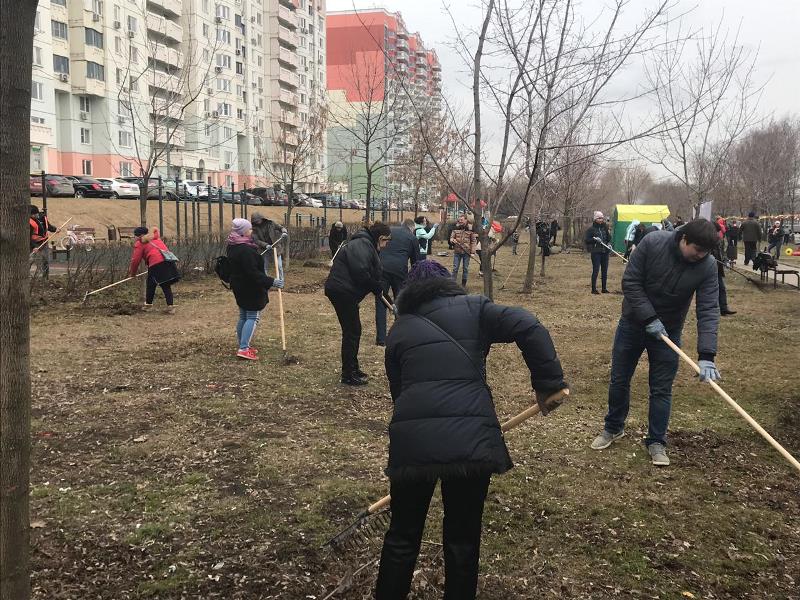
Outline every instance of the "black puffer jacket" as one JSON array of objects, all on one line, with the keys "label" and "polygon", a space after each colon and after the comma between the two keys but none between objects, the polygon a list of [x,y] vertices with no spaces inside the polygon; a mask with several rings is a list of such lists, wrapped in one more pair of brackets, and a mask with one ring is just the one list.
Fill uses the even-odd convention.
[{"label": "black puffer jacket", "polygon": [[674,232],[658,231],[646,235],[631,256],[623,275],[622,285],[624,294],[622,310],[622,316],[638,324],[646,324],[657,318],[668,328],[683,326],[692,298],[695,294],[698,335],[697,347],[700,358],[712,360],[717,351],[717,333],[720,315],[717,264],[711,253],[698,262],[690,263],[683,259],[679,246],[682,233],[680,229]]},{"label": "black puffer jacket", "polygon": [[264,271],[264,261],[256,247],[246,244],[228,244],[226,251],[231,271],[231,287],[239,307],[249,311],[260,311],[269,303],[268,290],[272,287],[274,279],[266,275]]},{"label": "black puffer jacket", "polygon": [[592,224],[585,233],[584,240],[586,250],[591,253],[609,253],[609,249],[594,239],[596,237],[600,239],[604,244],[609,245],[611,239],[608,227],[605,223],[599,225],[594,222]]},{"label": "black puffer jacket", "polygon": [[354,234],[345,247],[338,252],[325,285],[325,295],[350,296],[355,302],[359,302],[370,292],[378,294],[382,293],[381,279],[382,269],[377,249],[377,243],[366,228]]},{"label": "black puffer jacket", "polygon": [[[450,279],[437,278],[408,283],[397,299],[399,315],[387,339],[385,364],[395,408],[389,430],[390,444],[387,474],[393,482],[404,480],[434,480],[438,477],[456,477],[504,472],[513,467],[500,430],[491,394],[478,367],[485,371],[485,359],[492,343],[516,342],[531,373],[532,385],[540,394],[548,395],[566,386],[561,366],[549,334],[533,315],[520,308],[497,305],[483,296],[465,295],[463,289]],[[440,330],[416,315],[421,315],[432,321],[461,344],[470,358]]]}]

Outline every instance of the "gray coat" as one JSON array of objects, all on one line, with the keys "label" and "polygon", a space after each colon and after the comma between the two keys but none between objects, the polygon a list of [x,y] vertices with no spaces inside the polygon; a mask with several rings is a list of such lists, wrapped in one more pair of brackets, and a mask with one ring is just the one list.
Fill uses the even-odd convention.
[{"label": "gray coat", "polygon": [[412,266],[416,263],[419,257],[419,243],[414,234],[406,227],[402,225],[391,229],[391,239],[388,244],[380,253],[380,258],[384,272],[392,274],[405,279],[408,272],[408,265],[410,260]]},{"label": "gray coat", "polygon": [[752,218],[749,218],[740,225],[740,235],[743,242],[760,242],[762,238],[762,232],[761,227],[758,221]]},{"label": "gray coat", "polygon": [[692,298],[696,293],[696,308],[698,335],[697,349],[701,359],[712,360],[717,351],[717,333],[720,315],[718,278],[715,259],[710,254],[699,262],[691,263],[684,260],[678,245],[682,232],[656,231],[645,236],[632,254],[623,276],[622,284],[624,295],[622,311],[623,317],[642,325],[659,318],[668,329],[683,326]]}]

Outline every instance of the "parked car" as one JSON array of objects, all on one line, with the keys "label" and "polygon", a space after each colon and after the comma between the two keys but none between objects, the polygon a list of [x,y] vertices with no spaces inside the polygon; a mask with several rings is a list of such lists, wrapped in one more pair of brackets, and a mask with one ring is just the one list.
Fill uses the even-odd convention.
[{"label": "parked car", "polygon": [[310,202],[312,207],[315,208],[324,208],[324,204],[323,201],[317,198],[309,198],[309,202]]},{"label": "parked car", "polygon": [[261,198],[251,193],[247,192],[237,191],[233,192],[229,191],[223,191],[222,195],[224,203],[240,203],[242,194],[245,196],[245,203],[249,205],[261,205]]},{"label": "parked car", "polygon": [[179,181],[179,185],[178,189],[186,195],[190,197],[201,198],[206,199],[209,194],[209,188],[206,182],[199,180],[187,180],[183,181]]},{"label": "parked car", "polygon": [[279,190],[281,191],[276,191],[276,205],[281,206],[288,206],[288,196],[285,191]]},{"label": "parked car", "polygon": [[252,194],[261,198],[262,205],[267,206],[274,206],[276,202],[276,195],[275,190],[271,187],[257,187],[247,190],[247,191]]},{"label": "parked car", "polygon": [[113,179],[103,178],[97,178],[100,182],[111,186],[112,194],[112,198],[118,199],[121,198],[138,198],[140,190],[138,185],[136,183],[128,182],[118,178]]},{"label": "parked car", "polygon": [[30,196],[42,196],[42,177],[39,175],[30,175]]},{"label": "parked car", "polygon": [[[117,179],[130,183],[135,183],[141,191],[142,186],[147,185],[147,199],[158,199],[159,195],[159,182],[158,178],[150,178],[146,181],[139,177],[131,177],[126,176]],[[178,196],[176,191],[175,180],[162,179],[162,194],[164,199],[171,200],[176,200]]]},{"label": "parked car", "polygon": [[74,185],[74,192],[76,198],[90,197],[111,198],[113,194],[111,185],[102,183],[97,179],[87,176],[76,177],[77,181]]},{"label": "parked car", "polygon": [[68,178],[62,175],[54,174],[45,174],[45,181],[48,196],[74,196],[74,186],[72,181]]}]

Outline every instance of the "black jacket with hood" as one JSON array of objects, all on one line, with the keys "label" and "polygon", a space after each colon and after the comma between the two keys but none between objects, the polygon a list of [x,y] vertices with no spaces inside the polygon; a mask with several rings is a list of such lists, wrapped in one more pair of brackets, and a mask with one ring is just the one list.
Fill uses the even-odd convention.
[{"label": "black jacket with hood", "polygon": [[610,245],[611,238],[608,226],[604,223],[600,224],[593,222],[591,226],[585,231],[584,241],[587,251],[593,254],[596,253],[609,253],[609,249],[593,238],[598,237],[605,245]]},{"label": "black jacket with hood", "polygon": [[622,285],[624,295],[621,316],[638,324],[644,325],[658,318],[669,329],[683,326],[693,296],[695,296],[698,335],[697,350],[701,359],[713,360],[717,350],[717,333],[720,315],[717,264],[711,253],[698,262],[690,263],[683,259],[679,246],[682,233],[680,229],[674,232],[658,231],[646,235],[631,256],[623,275]]},{"label": "black jacket with hood", "polygon": [[244,310],[253,311],[263,310],[268,303],[268,290],[272,287],[274,279],[266,275],[264,271],[264,261],[257,248],[248,244],[229,244],[226,250],[231,272],[230,284],[238,306]]},{"label": "black jacket with hood", "polygon": [[[465,294],[464,289],[449,278],[432,278],[407,283],[397,300],[399,315],[387,339],[385,365],[394,406],[389,432],[390,443],[387,473],[392,482],[504,473],[513,466],[501,433],[490,390],[485,382],[485,360],[492,343],[516,342],[531,373],[532,388],[546,396],[566,386],[561,366],[549,334],[533,315],[521,308],[498,305],[483,296]],[[469,356],[441,331],[416,315],[424,316],[450,335],[460,344]]]},{"label": "black jacket with hood", "polygon": [[325,285],[325,296],[343,296],[352,298],[355,302],[359,302],[369,293],[382,294],[382,288],[381,281],[382,269],[377,247],[377,243],[367,229],[362,229],[352,236],[351,240],[337,254]]},{"label": "black jacket with hood", "polygon": [[414,234],[406,226],[400,226],[391,228],[391,239],[384,249],[380,251],[380,258],[383,271],[405,279],[408,272],[409,264],[409,260],[412,267],[417,261],[419,257],[419,244]]}]

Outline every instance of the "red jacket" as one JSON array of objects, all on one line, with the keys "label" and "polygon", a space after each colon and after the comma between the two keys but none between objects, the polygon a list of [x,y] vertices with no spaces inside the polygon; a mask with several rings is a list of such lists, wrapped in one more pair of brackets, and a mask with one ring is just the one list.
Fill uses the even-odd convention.
[{"label": "red jacket", "polygon": [[140,262],[144,259],[148,268],[152,267],[165,261],[161,251],[167,251],[168,248],[160,238],[158,228],[153,228],[149,233],[141,236],[135,241],[129,271],[130,276],[135,275]]},{"label": "red jacket", "polygon": [[723,239],[727,230],[727,227],[726,222],[724,218],[720,218],[715,222],[719,225],[720,229],[718,232],[718,235],[719,239]]}]

